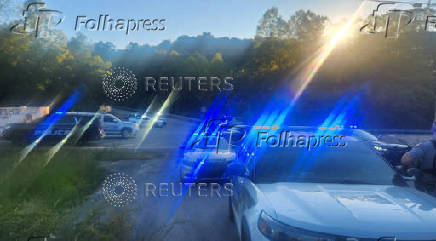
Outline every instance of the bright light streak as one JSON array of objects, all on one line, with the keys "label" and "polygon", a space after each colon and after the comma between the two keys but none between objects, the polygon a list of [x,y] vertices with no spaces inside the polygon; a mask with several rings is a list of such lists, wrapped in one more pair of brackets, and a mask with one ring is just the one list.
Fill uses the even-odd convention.
[{"label": "bright light streak", "polygon": [[43,168],[48,165],[48,164],[52,159],[54,156],[61,148],[69,139],[73,134],[74,133],[75,133],[78,126],[78,123],[77,123],[64,139],[63,139],[49,150],[48,155],[48,159],[44,163],[42,167]]},{"label": "bright light streak", "polygon": [[147,116],[147,115],[152,107],[153,107],[157,99],[157,94],[152,100],[152,101],[149,106],[148,106],[146,110],[140,118],[139,122],[137,123],[139,127],[140,125],[141,127],[142,122],[144,122],[144,120]]},{"label": "bright light streak", "polygon": [[[44,164],[43,167],[45,167],[51,161],[54,156],[67,142],[73,135],[78,127],[79,121],[73,128],[67,136],[66,134],[66,137],[53,147],[49,150],[48,154],[49,156],[47,160]],[[99,112],[96,112],[94,116],[81,128],[80,129],[76,140],[78,141],[83,135],[85,132],[100,114]]]},{"label": "bright light streak", "polygon": [[142,135],[135,149],[136,150],[140,147],[148,135],[151,130],[153,126],[158,120],[159,116],[172,104],[176,97],[175,91],[172,91],[159,109],[157,113],[147,124],[145,128],[143,133],[141,133]]},{"label": "bright light streak", "polygon": [[18,164],[20,164],[28,155],[41,141],[47,134],[51,132],[51,127],[50,127],[36,140],[24,148],[20,153],[20,157],[18,161]]},{"label": "bright light streak", "polygon": [[92,118],[81,128],[79,133],[77,137],[76,138],[75,144],[76,143],[77,143],[83,135],[89,128],[91,124],[95,121],[96,118],[100,116],[100,112],[96,112]]},{"label": "bright light streak", "polygon": [[346,36],[352,26],[355,25],[356,21],[358,18],[359,14],[363,8],[365,2],[362,2],[359,7],[345,26],[340,29],[325,46],[322,47],[318,55],[314,57],[314,59],[309,62],[308,66],[305,67],[300,75],[298,76],[294,87],[292,88],[296,90],[291,103],[293,105],[297,101],[308,85],[312,81],[314,77],[338,43],[342,39]]}]

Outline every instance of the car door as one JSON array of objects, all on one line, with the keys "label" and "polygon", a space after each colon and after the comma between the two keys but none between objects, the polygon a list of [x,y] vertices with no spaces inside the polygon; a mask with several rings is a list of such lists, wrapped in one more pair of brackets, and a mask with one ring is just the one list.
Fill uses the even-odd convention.
[{"label": "car door", "polygon": [[53,126],[51,131],[49,135],[56,136],[65,136],[69,134],[77,123],[78,121],[76,116],[74,115],[66,114],[56,123]]},{"label": "car door", "polygon": [[119,132],[118,128],[119,124],[117,119],[110,115],[104,115],[103,120],[102,128],[106,134],[112,135],[115,134],[119,134]]}]

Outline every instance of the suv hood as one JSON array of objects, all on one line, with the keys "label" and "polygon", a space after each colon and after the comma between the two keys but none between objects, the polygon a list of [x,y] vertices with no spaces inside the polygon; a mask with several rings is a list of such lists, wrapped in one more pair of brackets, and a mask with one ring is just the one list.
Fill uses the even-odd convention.
[{"label": "suv hood", "polygon": [[379,185],[355,185],[333,184],[297,183],[277,183],[273,184],[261,184],[257,185],[260,190],[267,198],[275,211],[275,219],[292,226],[314,231],[354,237],[368,238],[393,236],[398,239],[421,240],[436,240],[436,203],[434,198],[426,194],[407,187]]}]

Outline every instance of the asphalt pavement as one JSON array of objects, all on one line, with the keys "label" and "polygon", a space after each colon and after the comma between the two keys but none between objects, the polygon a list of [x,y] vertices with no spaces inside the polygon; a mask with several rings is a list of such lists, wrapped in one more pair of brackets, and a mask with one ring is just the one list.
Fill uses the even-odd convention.
[{"label": "asphalt pavement", "polygon": [[[138,148],[155,153],[157,157],[150,160],[122,160],[102,164],[112,173],[122,172],[133,178],[137,185],[138,192],[136,198],[130,205],[120,208],[110,206],[104,199],[101,188],[84,205],[84,213],[89,209],[104,202],[106,211],[124,211],[128,213],[133,228],[132,239],[152,241],[156,240],[181,241],[220,241],[225,240],[229,241],[238,240],[234,225],[228,218],[228,197],[223,195],[198,195],[197,189],[193,189],[192,195],[186,194],[180,197],[181,192],[179,188],[180,182],[177,152],[179,147],[197,124],[191,120],[173,119],[168,119],[165,128],[153,128]],[[138,138],[123,139],[118,137],[112,137],[96,142],[89,143],[85,148],[121,148],[134,149],[138,144]],[[158,187],[162,182],[177,187],[173,190],[176,195],[172,195],[171,191],[154,196],[145,194],[145,185],[153,184]],[[209,185],[203,189],[206,193],[210,194]]]},{"label": "asphalt pavement", "polygon": [[[152,160],[121,160],[117,162],[111,163],[106,167],[113,173],[121,172],[127,174],[135,180],[138,192],[135,200],[128,206],[121,208],[117,208],[106,205],[107,208],[113,210],[122,210],[128,213],[133,227],[132,240],[157,240],[180,241],[220,241],[225,240],[229,241],[238,240],[235,227],[228,217],[228,196],[208,195],[210,193],[208,188],[203,189],[206,195],[199,196],[195,188],[189,196],[187,192],[182,196],[179,188],[177,188],[180,183],[178,172],[176,155],[166,153],[159,158]],[[170,186],[168,191],[164,191],[160,194],[156,190],[156,196],[153,196],[150,191],[146,196],[146,185],[159,185],[167,182]],[[101,189],[96,195],[94,201],[103,199]],[[175,189],[171,189],[171,183],[174,184]]]}]

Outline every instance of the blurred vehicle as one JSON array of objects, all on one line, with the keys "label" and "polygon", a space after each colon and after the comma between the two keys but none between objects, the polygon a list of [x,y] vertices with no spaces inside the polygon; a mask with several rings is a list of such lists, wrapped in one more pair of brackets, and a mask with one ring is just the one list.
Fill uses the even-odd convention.
[{"label": "blurred vehicle", "polygon": [[236,150],[239,148],[236,144],[242,139],[245,134],[245,128],[248,126],[228,126],[218,132],[212,133],[193,133],[193,141],[186,146],[180,147],[181,163],[180,174],[182,182],[199,181],[219,181],[228,180],[227,167],[236,157]]},{"label": "blurred vehicle", "polygon": [[102,114],[101,124],[104,131],[107,136],[112,135],[121,136],[124,138],[128,138],[136,135],[139,128],[138,124],[127,121],[123,121],[111,114],[105,113],[106,114]]},{"label": "blurred vehicle", "polygon": [[370,143],[358,140],[348,142],[346,146],[340,148],[322,147],[312,154],[302,147],[284,148],[265,147],[261,155],[254,155],[243,161],[237,160],[228,167],[232,176],[233,194],[229,200],[229,215],[236,225],[241,240],[358,240],[436,240],[436,199],[407,186],[405,180],[393,170],[385,160],[376,154]]},{"label": "blurred vehicle", "polygon": [[[140,125],[140,128],[145,128],[146,125],[150,122],[151,122],[153,117],[151,117],[147,115],[143,115],[139,113],[133,113],[129,115],[128,120],[129,122],[136,123]],[[161,118],[158,118],[156,122],[153,124],[153,128],[154,127],[162,128],[167,124],[165,120]]]},{"label": "blurred vehicle", "polygon": [[199,142],[197,147],[191,149],[183,152],[181,164],[180,174],[182,182],[202,181],[218,181],[227,179],[226,172],[227,165],[234,160],[236,155],[233,148],[229,148],[229,144],[227,140],[223,138],[218,142],[218,138],[214,136],[212,137],[204,138]]},{"label": "blurred vehicle", "polygon": [[61,113],[57,112],[47,117],[38,119],[30,123],[19,123],[9,124],[4,131],[4,137],[12,142],[16,144],[29,144],[40,138],[42,143],[55,143],[62,140],[74,130],[75,132],[71,134],[70,142],[86,142],[92,140],[99,140],[104,136],[104,132],[102,128],[99,114],[88,112],[71,112]]}]

